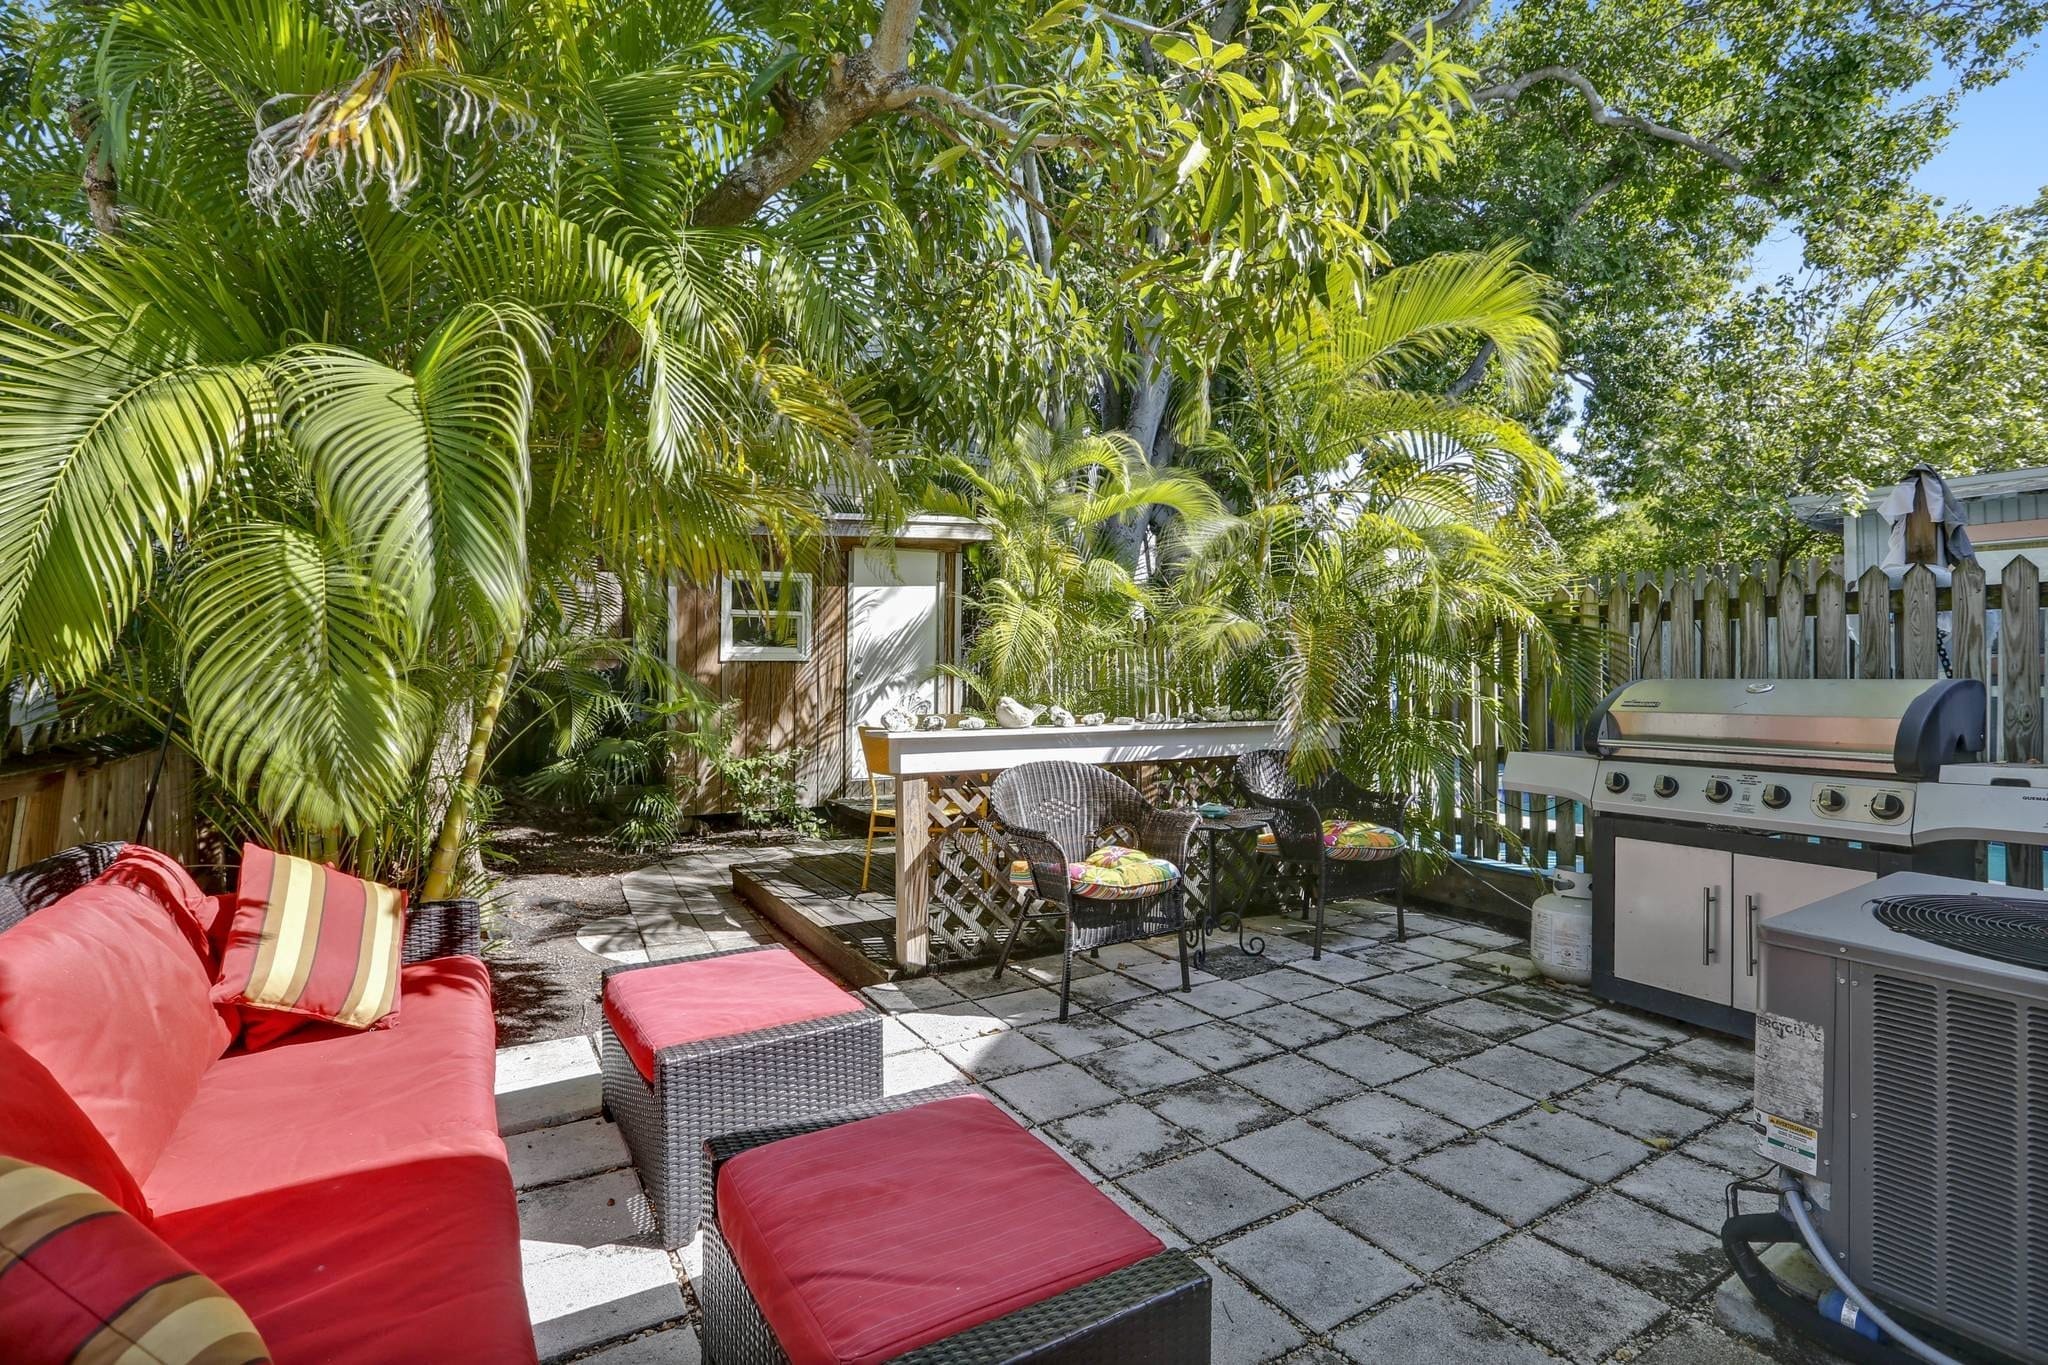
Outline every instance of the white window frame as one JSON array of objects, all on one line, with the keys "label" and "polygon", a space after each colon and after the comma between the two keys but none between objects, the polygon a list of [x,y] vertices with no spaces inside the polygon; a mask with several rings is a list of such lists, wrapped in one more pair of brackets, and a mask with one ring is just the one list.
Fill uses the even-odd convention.
[{"label": "white window frame", "polygon": [[[765,571],[757,575],[762,591],[772,596],[778,593],[786,580],[794,580],[797,585],[796,599],[792,609],[796,625],[796,642],[792,645],[768,645],[736,643],[734,639],[734,583],[740,580],[755,581],[755,576],[722,574],[720,580],[720,661],[808,661],[812,656],[813,610],[813,592],[811,576],[805,572]],[[744,610],[741,615],[758,617],[766,614],[755,610]]]}]

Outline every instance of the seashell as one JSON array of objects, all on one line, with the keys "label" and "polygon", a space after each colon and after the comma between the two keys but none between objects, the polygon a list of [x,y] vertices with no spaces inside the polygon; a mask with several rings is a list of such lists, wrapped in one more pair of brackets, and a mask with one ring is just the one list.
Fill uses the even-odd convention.
[{"label": "seashell", "polygon": [[978,716],[967,716],[960,721],[958,728],[962,730],[981,730],[987,728],[988,721]]},{"label": "seashell", "polygon": [[922,730],[929,731],[936,731],[945,729],[947,724],[946,716],[939,714],[928,714],[921,717],[919,725]]},{"label": "seashell", "polygon": [[996,703],[995,714],[998,724],[1007,728],[1027,728],[1035,724],[1046,708],[1039,706],[1028,706],[1009,696],[1004,696]]},{"label": "seashell", "polygon": [[1209,722],[1219,722],[1226,721],[1232,718],[1231,709],[1225,706],[1209,706],[1201,709],[1200,718]]},{"label": "seashell", "polygon": [[1098,726],[1104,724],[1108,718],[1105,712],[1096,711],[1085,714],[1079,717],[1079,724],[1085,726]]},{"label": "seashell", "polygon": [[1048,723],[1055,726],[1074,726],[1077,722],[1074,713],[1062,706],[1052,706],[1047,713]]},{"label": "seashell", "polygon": [[1146,724],[1161,724],[1165,722],[1166,718],[1164,714],[1158,711],[1148,712],[1144,719]]},{"label": "seashell", "polygon": [[1229,712],[1229,719],[1237,721],[1253,720],[1257,718],[1253,711],[1246,709],[1237,709]]},{"label": "seashell", "polygon": [[879,720],[883,729],[890,731],[901,731],[915,729],[915,722],[910,713],[900,707],[893,707],[884,712]]},{"label": "seashell", "polygon": [[1136,725],[1138,722],[1135,717],[1127,716],[1117,716],[1111,723],[1119,726]]}]

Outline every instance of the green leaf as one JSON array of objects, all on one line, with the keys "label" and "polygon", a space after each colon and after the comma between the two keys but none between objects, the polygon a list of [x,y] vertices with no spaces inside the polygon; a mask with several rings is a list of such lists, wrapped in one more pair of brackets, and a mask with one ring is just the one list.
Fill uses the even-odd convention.
[{"label": "green leaf", "polygon": [[430,731],[432,710],[403,674],[419,644],[403,608],[382,592],[346,550],[298,528],[250,521],[203,539],[196,548],[197,565],[180,589],[177,605],[191,738],[204,763],[231,785],[252,790],[265,813],[323,829],[358,829],[374,821],[408,785]]},{"label": "green leaf", "polygon": [[309,462],[324,511],[342,542],[354,548],[373,577],[390,588],[422,625],[430,615],[488,621],[497,636],[517,631],[526,607],[525,521],[529,492],[527,433],[533,399],[525,359],[505,314],[480,305],[460,309],[427,341],[410,375],[348,350],[305,346],[288,353],[273,367],[284,420]]},{"label": "green leaf", "polygon": [[924,170],[924,175],[931,176],[940,174],[950,168],[969,152],[969,147],[964,144],[956,144],[943,149],[931,158]]},{"label": "green leaf", "polygon": [[[100,300],[66,291],[59,279],[0,256],[0,277],[17,292],[70,313],[54,319],[63,331],[14,312],[0,311],[0,676],[32,666],[62,685],[79,682],[105,662],[121,629],[153,580],[159,550],[189,528],[200,504],[241,457],[271,400],[260,369],[246,364],[205,364],[170,337],[151,343],[144,299],[135,296],[136,314],[125,321],[97,311]],[[71,267],[95,289],[118,295],[128,286],[82,261]]]}]

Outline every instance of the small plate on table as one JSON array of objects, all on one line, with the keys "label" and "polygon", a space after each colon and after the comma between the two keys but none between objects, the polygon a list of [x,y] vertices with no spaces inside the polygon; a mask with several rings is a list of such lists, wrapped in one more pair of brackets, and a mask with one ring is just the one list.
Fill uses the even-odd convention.
[{"label": "small plate on table", "polygon": [[1213,802],[1207,802],[1196,805],[1195,809],[1197,813],[1206,819],[1214,820],[1220,819],[1230,814],[1234,808],[1225,804]]}]

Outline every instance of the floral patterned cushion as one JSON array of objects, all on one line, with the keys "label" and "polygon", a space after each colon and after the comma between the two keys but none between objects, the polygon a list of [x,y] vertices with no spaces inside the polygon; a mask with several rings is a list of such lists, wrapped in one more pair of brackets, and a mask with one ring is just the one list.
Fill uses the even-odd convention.
[{"label": "floral patterned cushion", "polygon": [[[1323,823],[1323,840],[1325,857],[1336,860],[1374,860],[1389,857],[1401,851],[1403,843],[1400,833],[1388,827],[1364,821],[1330,818]],[[1278,851],[1274,833],[1269,828],[1260,833],[1259,845],[1262,852],[1271,853]]]},{"label": "floral patterned cushion", "polygon": [[[1083,862],[1069,863],[1067,871],[1073,894],[1100,899],[1127,899],[1158,895],[1179,880],[1180,872],[1172,863],[1129,848],[1114,845],[1095,850]],[[1030,864],[1022,859],[1012,863],[1010,878],[1013,886],[1028,891],[1034,886]]]}]

